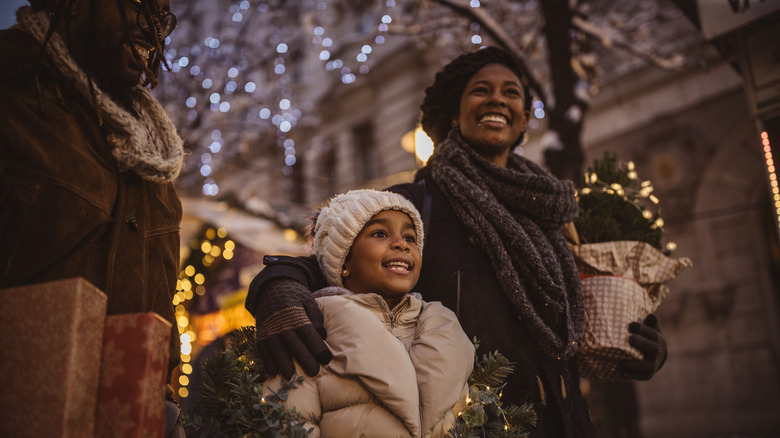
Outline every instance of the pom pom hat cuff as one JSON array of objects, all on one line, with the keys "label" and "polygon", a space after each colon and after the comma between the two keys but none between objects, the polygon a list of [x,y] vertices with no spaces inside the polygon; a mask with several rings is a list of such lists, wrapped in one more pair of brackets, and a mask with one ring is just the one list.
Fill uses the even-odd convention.
[{"label": "pom pom hat cuff", "polygon": [[342,279],[340,274],[348,254],[356,237],[373,216],[383,211],[390,210],[400,211],[409,215],[414,226],[417,237],[417,246],[422,254],[424,235],[420,214],[411,202],[402,196],[391,192],[364,189],[351,191],[334,197],[320,211],[314,224],[313,243],[314,253],[328,282],[332,286],[343,287]]}]

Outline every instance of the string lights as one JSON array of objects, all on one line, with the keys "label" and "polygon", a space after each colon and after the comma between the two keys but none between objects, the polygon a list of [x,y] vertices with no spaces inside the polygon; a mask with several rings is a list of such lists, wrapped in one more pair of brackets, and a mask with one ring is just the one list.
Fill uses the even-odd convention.
[{"label": "string lights", "polygon": [[[172,299],[175,310],[175,317],[181,342],[180,355],[181,363],[180,367],[181,373],[178,380],[179,384],[178,395],[182,398],[189,397],[189,390],[190,376],[193,370],[191,363],[193,344],[197,339],[197,334],[191,323],[190,315],[185,305],[186,302],[193,299],[195,295],[202,296],[206,293],[206,278],[203,272],[198,272],[194,264],[190,264],[181,270],[177,282],[177,290]],[[236,246],[234,241],[226,239],[221,247],[215,240],[222,240],[227,238],[227,230],[223,228],[210,228],[206,230],[204,238],[195,249],[200,251],[201,257],[200,263],[204,267],[209,267],[220,257],[228,261],[233,258]]]},{"label": "string lights", "polygon": [[[312,77],[302,78],[309,54],[313,54],[313,60],[321,63],[323,74],[335,74],[342,85],[355,84],[360,76],[369,74],[378,47],[386,44],[392,26],[399,20],[399,33],[404,34],[405,25],[399,0],[385,0],[360,9],[358,31],[364,41],[358,43],[352,30],[345,36],[345,21],[337,18],[343,13],[340,2],[333,0],[309,0],[298,6],[306,10],[304,16],[294,13],[297,6],[279,2],[245,0],[232,3],[224,13],[210,6],[192,9],[204,13],[201,21],[215,24],[206,35],[183,20],[173,38],[166,37],[166,58],[170,60],[171,72],[181,84],[176,93],[176,108],[170,112],[181,112],[182,124],[188,124],[206,131],[197,141],[200,145],[195,155],[203,194],[210,198],[221,194],[218,170],[227,151],[234,152],[236,139],[243,132],[262,132],[263,126],[275,132],[273,139],[283,155],[281,172],[285,179],[282,186],[289,189],[293,184],[290,177],[299,160],[298,146],[294,140],[296,127],[312,103],[306,101],[306,87],[295,86],[302,80],[318,81]],[[466,22],[462,38],[466,45],[481,47],[485,43],[480,24],[475,21]],[[259,126],[227,130],[224,123],[228,119],[231,124],[251,123]],[[253,29],[251,46],[243,36],[249,28]],[[474,9],[483,7],[479,0],[470,0],[469,6]],[[538,122],[534,119],[530,128],[538,127]],[[305,49],[309,41],[314,50]]]},{"label": "string lights", "polygon": [[779,228],[780,226],[780,189],[778,186],[778,180],[768,133],[765,131],[761,133],[762,143],[766,165],[775,209],[775,218]]}]

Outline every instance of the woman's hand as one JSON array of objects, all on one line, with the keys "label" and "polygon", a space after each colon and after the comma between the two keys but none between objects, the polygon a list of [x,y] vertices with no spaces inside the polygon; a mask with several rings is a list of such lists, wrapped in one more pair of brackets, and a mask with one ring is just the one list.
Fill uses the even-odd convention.
[{"label": "woman's hand", "polygon": [[629,337],[629,344],[641,352],[644,358],[643,360],[625,360],[620,365],[622,376],[627,379],[648,380],[659,370],[665,361],[667,356],[667,345],[664,336],[660,329],[657,318],[654,314],[650,314],[643,322],[633,322],[629,324],[628,329],[631,334]]},{"label": "woman's hand", "polygon": [[277,279],[268,283],[258,295],[256,318],[256,343],[265,374],[270,377],[280,373],[288,381],[293,375],[295,370],[293,359],[297,360],[306,374],[312,377],[318,373],[320,364],[326,364],[332,359],[332,355],[324,341],[326,333],[323,323],[323,317],[310,291],[301,283],[288,279]]}]

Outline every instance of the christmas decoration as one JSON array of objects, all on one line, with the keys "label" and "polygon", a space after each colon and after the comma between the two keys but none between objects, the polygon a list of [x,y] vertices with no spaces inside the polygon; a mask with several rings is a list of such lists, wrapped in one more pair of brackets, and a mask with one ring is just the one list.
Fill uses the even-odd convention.
[{"label": "christmas decoration", "polygon": [[[255,328],[250,326],[233,332],[227,347],[215,353],[205,361],[202,380],[198,394],[202,409],[193,422],[196,428],[205,432],[205,436],[221,438],[234,437],[306,437],[309,432],[303,427],[304,421],[295,410],[289,411],[282,406],[288,395],[305,377],[294,377],[270,397],[262,397],[262,383],[266,378],[255,345]],[[514,369],[514,365],[497,351],[483,355],[481,361],[475,356],[475,367],[469,379],[470,390],[466,408],[460,413],[455,427],[446,436],[454,438],[478,437],[483,438],[514,437],[519,438],[527,437],[526,427],[535,425],[536,415],[531,404],[504,407],[500,401],[501,393],[507,377]],[[480,343],[474,338],[475,347]]]},{"label": "christmas decoration", "polygon": [[103,342],[100,381],[97,397],[98,402],[96,426],[96,436],[110,436],[118,438],[131,438],[149,436],[163,436],[165,429],[165,397],[171,328],[171,324],[156,313],[147,313],[109,315],[106,320]]},{"label": "christmas decoration", "polygon": [[0,364],[0,436],[9,437],[90,437],[95,435],[95,417],[100,370],[101,350],[106,313],[107,296],[83,278],[73,278],[0,290],[0,347],[2,358]]},{"label": "christmas decoration", "polygon": [[[624,167],[619,167],[617,154],[606,151],[602,160],[597,159],[585,175],[584,186],[577,192],[579,208],[579,216],[575,224],[581,243],[593,243],[613,241],[638,241],[645,242],[659,250],[663,250],[661,243],[664,234],[663,223],[658,207],[658,199],[652,194],[653,188],[650,181],[638,182],[638,176],[633,162],[626,163]],[[666,247],[665,254],[669,255],[674,248],[674,243]]]},{"label": "christmas decoration", "polygon": [[579,270],[586,313],[585,324],[578,355],[578,367],[582,376],[601,381],[621,380],[619,365],[622,360],[642,359],[642,354],[628,343],[628,326],[631,322],[644,320],[649,314],[654,312],[669,292],[666,282],[672,279],[682,270],[693,265],[689,258],[674,259],[667,257],[675,247],[670,242],[662,253],[663,223],[657,206],[659,201],[652,193],[653,189],[649,180],[639,184],[633,162],[619,167],[616,153],[605,152],[603,160],[595,160],[594,165],[585,175],[585,185],[578,191],[579,217],[575,223],[580,243],[572,246]]},{"label": "christmas decoration", "polygon": [[[469,397],[467,401],[467,407],[459,413],[455,427],[446,433],[448,438],[492,438],[507,437],[522,438],[528,436],[527,427],[536,425],[536,414],[531,404],[525,404],[519,407],[514,405],[504,407],[500,399],[506,378],[514,371],[514,364],[499,352],[495,351],[483,355],[481,361],[475,356],[475,367],[469,379]],[[475,337],[473,341],[477,350],[480,343]]]},{"label": "christmas decoration", "polygon": [[255,438],[266,437],[286,437],[295,438],[307,436],[308,432],[304,427],[304,422],[296,412],[285,410],[281,403],[287,398],[287,393],[301,381],[304,377],[294,377],[290,382],[284,382],[282,388],[271,397],[262,397],[262,383],[266,378],[255,344],[255,328],[250,326],[233,332],[228,347],[213,354],[204,364],[203,377],[198,393],[202,407],[200,415],[196,416],[193,422],[195,427],[205,432],[204,436],[220,438],[237,437]]}]

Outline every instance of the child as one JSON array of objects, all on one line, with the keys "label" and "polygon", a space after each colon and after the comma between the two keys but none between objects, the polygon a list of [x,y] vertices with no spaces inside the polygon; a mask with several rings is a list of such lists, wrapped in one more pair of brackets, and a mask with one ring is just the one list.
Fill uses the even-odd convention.
[{"label": "child", "polygon": [[[317,215],[313,229],[313,251],[330,286],[315,293],[316,301],[323,314],[328,343],[334,358],[312,378],[307,377],[290,392],[285,408],[295,408],[315,430],[312,436],[335,437],[442,437],[454,425],[457,413],[465,407],[468,390],[468,379],[473,367],[474,347],[462,330],[455,314],[438,302],[423,302],[417,293],[410,293],[418,279],[422,262],[423,230],[420,215],[410,201],[395,193],[370,190],[356,190],[334,197]],[[279,375],[263,384],[266,395],[280,386]],[[304,375],[300,367],[296,362],[296,375]]]}]

